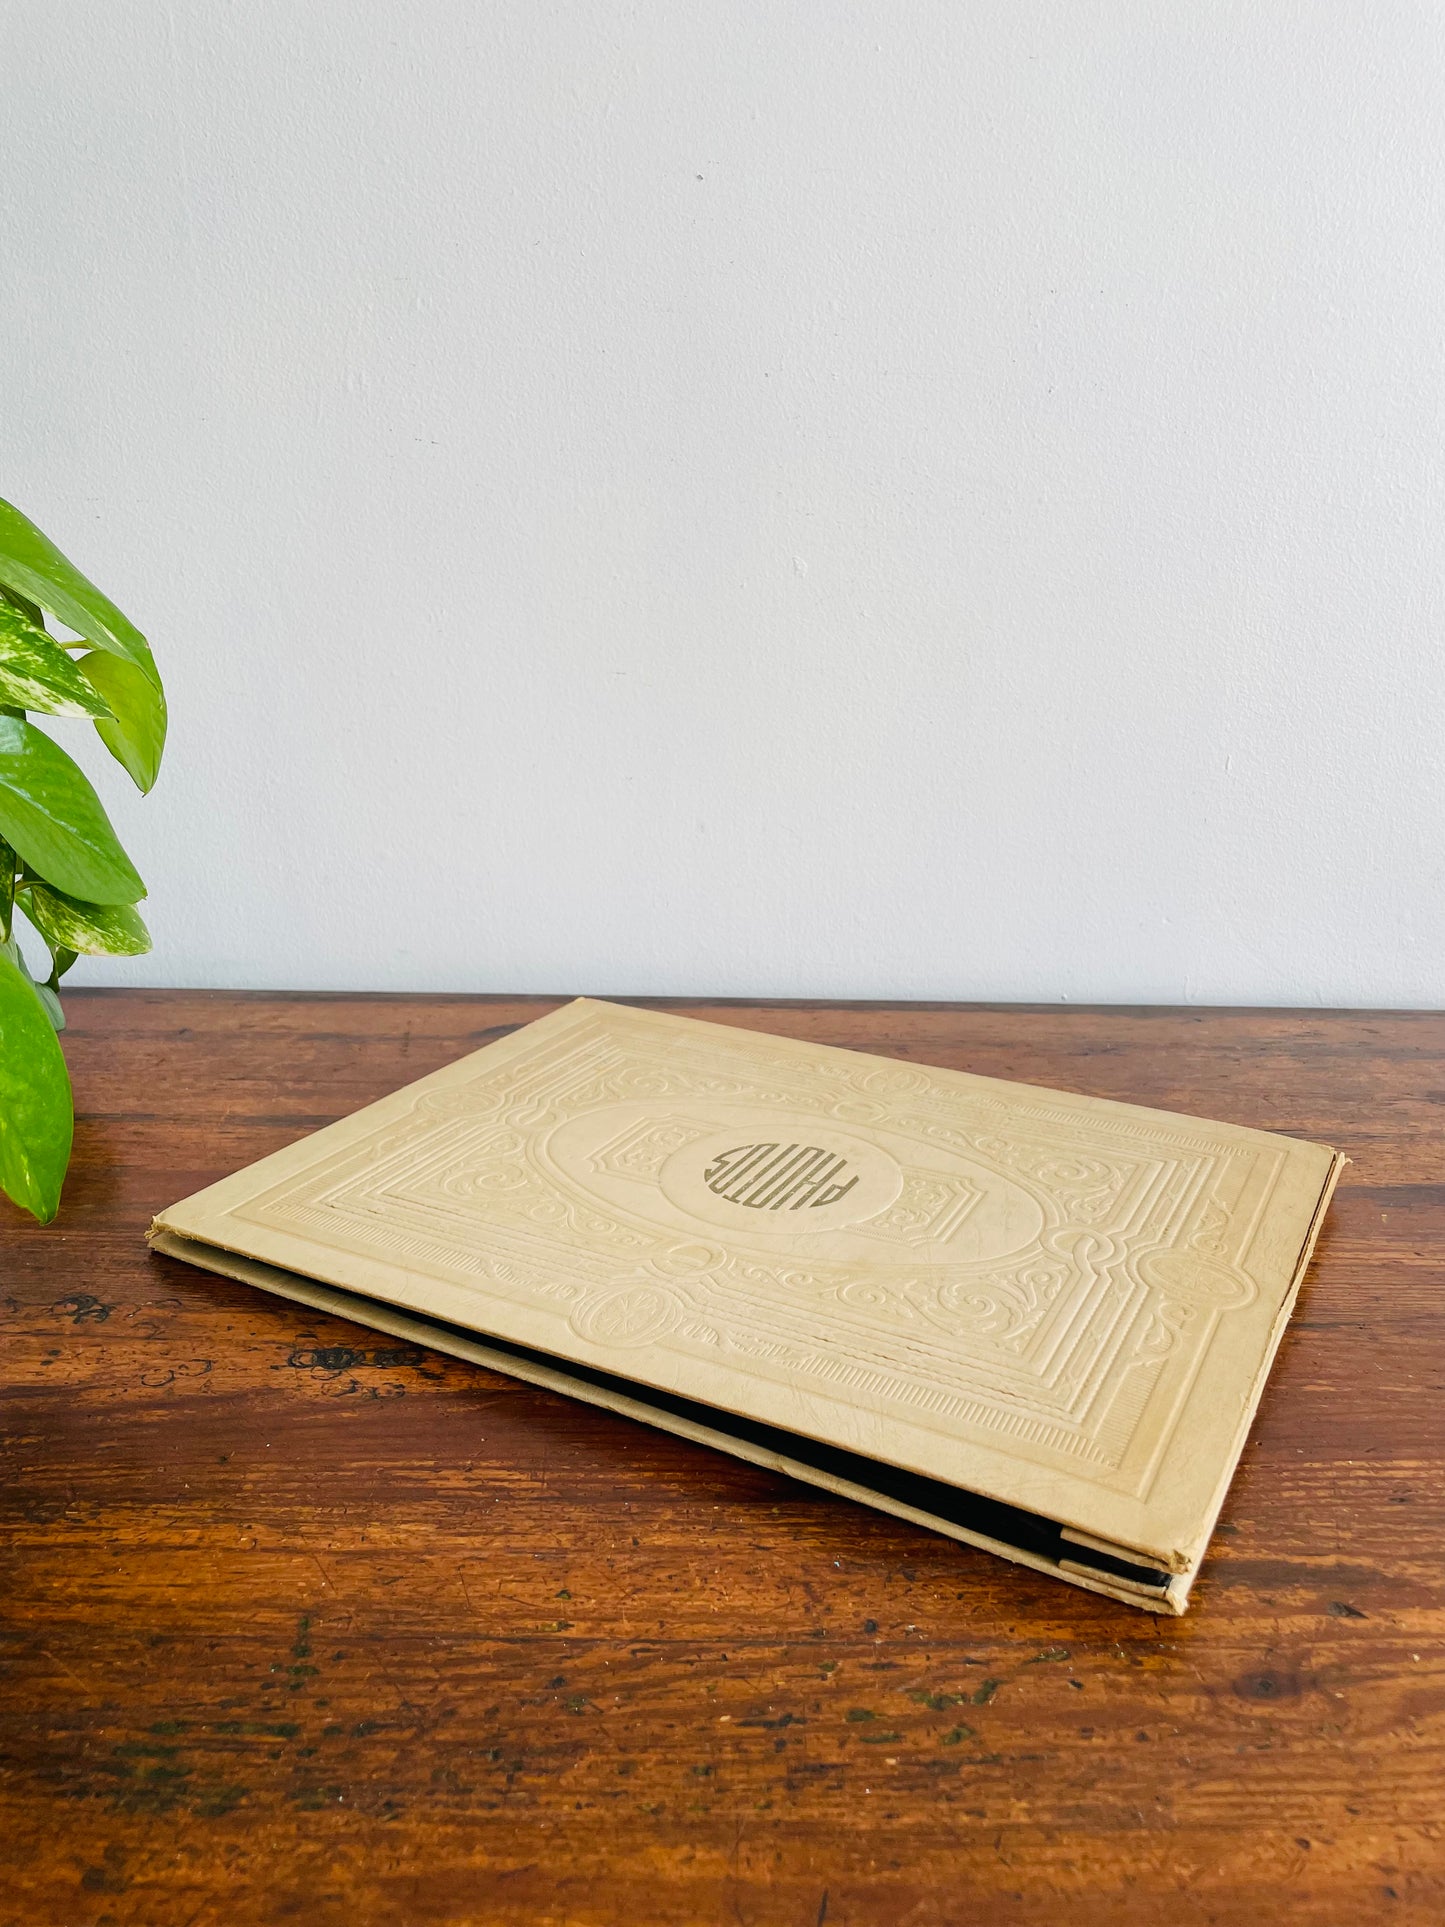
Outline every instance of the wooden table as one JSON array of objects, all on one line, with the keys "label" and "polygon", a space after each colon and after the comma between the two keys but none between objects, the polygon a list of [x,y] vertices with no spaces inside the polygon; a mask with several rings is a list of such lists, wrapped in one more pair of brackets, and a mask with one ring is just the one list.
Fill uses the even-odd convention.
[{"label": "wooden table", "polygon": [[676,1004],[720,1021],[1210,1115],[1334,1142],[1352,1157],[1189,1616],[1161,1621],[583,1405],[402,1345],[148,1254],[142,1236],[152,1210],[544,1012],[550,1000],[96,993],[70,998],[78,1148],[60,1219],[45,1230],[0,1205],[4,1449],[0,1695],[0,1922],[65,1927],[246,1927],[246,1923],[485,1923],[485,1927],[911,1927],[1445,1921],[1445,1061],[1445,1016],[800,1004]]}]

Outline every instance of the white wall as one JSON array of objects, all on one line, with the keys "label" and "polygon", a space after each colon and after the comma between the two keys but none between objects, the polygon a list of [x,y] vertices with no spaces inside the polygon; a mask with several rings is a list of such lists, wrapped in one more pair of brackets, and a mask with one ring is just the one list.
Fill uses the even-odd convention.
[{"label": "white wall", "polygon": [[1442,330],[1445,326],[1445,15],[1421,4],[1127,4],[1002,0],[304,0],[112,0],[5,6],[1,484],[149,631],[172,690],[173,755],[150,800],[105,775],[117,823],[151,884],[152,959],[77,971],[89,982],[1390,1004],[1445,1002]]}]

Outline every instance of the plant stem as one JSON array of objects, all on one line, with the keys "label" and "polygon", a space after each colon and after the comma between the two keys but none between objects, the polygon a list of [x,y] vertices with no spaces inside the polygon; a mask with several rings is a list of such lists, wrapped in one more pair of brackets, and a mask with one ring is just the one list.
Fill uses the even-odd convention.
[{"label": "plant stem", "polygon": [[17,862],[16,853],[4,840],[0,838],[0,941],[8,942],[12,933],[13,911],[16,883]]}]

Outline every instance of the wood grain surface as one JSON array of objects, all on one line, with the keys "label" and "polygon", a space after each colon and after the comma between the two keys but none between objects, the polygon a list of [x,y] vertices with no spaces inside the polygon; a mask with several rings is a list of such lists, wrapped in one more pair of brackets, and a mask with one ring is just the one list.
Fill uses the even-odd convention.
[{"label": "wood grain surface", "polygon": [[248,1927],[248,1923],[475,1923],[489,1927],[909,1927],[1445,1921],[1445,1015],[674,1002],[719,1021],[1217,1117],[1339,1144],[1351,1159],[1188,1618],[1162,1621],[587,1407],[324,1318],[146,1252],[152,1211],[551,1008],[556,1000],[92,992],[69,998],[78,1151],[59,1220],[42,1230],[0,1202],[3,1482],[0,1486],[0,1920],[8,1927]]}]

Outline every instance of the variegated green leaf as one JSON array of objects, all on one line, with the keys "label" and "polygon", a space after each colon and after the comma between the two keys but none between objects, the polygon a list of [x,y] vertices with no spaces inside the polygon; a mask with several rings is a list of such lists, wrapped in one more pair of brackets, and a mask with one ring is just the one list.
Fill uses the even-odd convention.
[{"label": "variegated green leaf", "polygon": [[37,979],[37,990],[57,1031],[63,1031],[67,1026],[59,992],[61,978],[77,960],[77,952],[64,948],[57,948],[48,944],[52,967],[49,979],[43,982]]},{"label": "variegated green leaf", "polygon": [[45,626],[44,613],[38,605],[15,589],[0,580],[0,602],[4,602],[17,609],[23,614],[37,627],[44,630]]},{"label": "variegated green leaf", "polygon": [[18,900],[53,952],[126,956],[143,954],[151,949],[151,939],[144,923],[133,905],[106,905],[80,901],[31,878],[22,886]]},{"label": "variegated green leaf", "polygon": [[35,992],[54,1030],[59,1033],[66,1028],[66,1021],[58,992],[52,984],[32,978]]},{"label": "variegated green leaf", "polygon": [[111,601],[75,567],[34,523],[13,505],[0,500],[0,580],[40,606],[95,647],[135,662],[157,684],[159,678],[147,640]]},{"label": "variegated green leaf", "polygon": [[[111,716],[110,706],[93,681],[86,676],[61,646],[10,603],[0,603],[0,703],[39,713],[100,718]],[[132,676],[144,683],[143,674],[131,664],[120,665]],[[103,661],[120,663],[118,658],[102,657]]]},{"label": "variegated green leaf", "polygon": [[52,965],[50,977],[46,980],[36,976],[19,944],[17,932],[12,928],[11,939],[2,947],[30,979],[53,1028],[62,1032],[67,1026],[59,995],[59,977],[70,964],[61,962],[64,957],[74,961],[74,953],[63,951],[57,954],[47,943],[46,948]]},{"label": "variegated green leaf", "polygon": [[69,1157],[73,1130],[72,1096],[67,1068],[49,1016],[13,941],[0,944],[0,1188],[43,1223],[54,1218]]},{"label": "variegated green leaf", "polygon": [[121,846],[93,786],[70,757],[38,729],[22,718],[0,714],[0,835],[13,847],[28,869],[68,895],[90,903],[132,904],[145,896],[145,886]]},{"label": "variegated green leaf", "polygon": [[97,733],[143,793],[152,788],[160,767],[167,731],[167,707],[162,689],[133,664],[115,656],[96,651],[81,658],[77,666],[109,708],[110,715],[96,720]]}]

